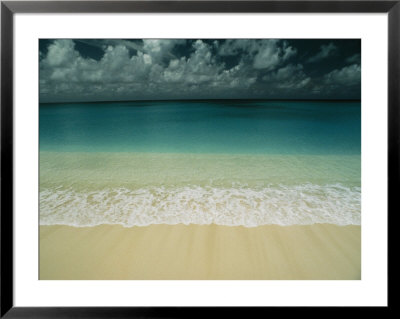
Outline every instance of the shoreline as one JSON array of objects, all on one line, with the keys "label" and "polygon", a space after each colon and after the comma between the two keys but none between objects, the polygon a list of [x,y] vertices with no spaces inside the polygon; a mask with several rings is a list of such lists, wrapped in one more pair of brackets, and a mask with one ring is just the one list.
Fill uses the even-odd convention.
[{"label": "shoreline", "polygon": [[286,153],[248,152],[201,152],[163,151],[165,150],[153,151],[134,151],[130,150],[122,151],[93,150],[89,151],[85,150],[77,150],[61,149],[57,150],[51,149],[39,149],[39,155],[50,156],[56,156],[61,154],[65,155],[69,153],[77,155],[98,156],[107,156],[111,155],[118,156],[135,156],[150,157],[154,156],[177,157],[191,157],[204,158],[213,157],[230,158],[234,157],[241,158],[277,158],[292,157],[308,159],[309,158],[319,158],[323,159],[328,158],[336,159],[347,158],[354,158],[361,159],[361,153],[317,153]]},{"label": "shoreline", "polygon": [[332,280],[361,280],[361,226],[354,225],[344,226],[325,224],[287,226],[269,225],[253,227],[205,225],[171,225],[159,224],[147,226],[136,226],[129,228],[118,225],[103,225],[91,227],[55,226],[40,226],[40,259],[39,269],[41,280]]}]

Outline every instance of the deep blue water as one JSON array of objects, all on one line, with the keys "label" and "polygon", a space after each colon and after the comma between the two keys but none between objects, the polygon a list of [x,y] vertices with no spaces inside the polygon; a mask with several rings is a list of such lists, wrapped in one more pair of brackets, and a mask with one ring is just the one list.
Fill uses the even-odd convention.
[{"label": "deep blue water", "polygon": [[90,103],[40,104],[40,151],[119,152],[165,152],[188,153],[250,153],[273,154],[361,154],[361,102],[293,101],[161,101],[141,102]]}]

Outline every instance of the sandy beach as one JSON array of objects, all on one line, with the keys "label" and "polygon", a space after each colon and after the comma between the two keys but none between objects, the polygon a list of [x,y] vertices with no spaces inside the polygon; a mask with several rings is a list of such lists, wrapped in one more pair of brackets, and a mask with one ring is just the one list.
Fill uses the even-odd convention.
[{"label": "sandy beach", "polygon": [[103,225],[94,227],[40,226],[40,280],[229,280],[327,280],[331,279],[348,280],[361,279],[361,226],[339,226],[327,224],[320,224],[297,226],[284,226],[270,225],[248,228],[240,226],[194,225],[163,225],[125,228],[118,225]]}]

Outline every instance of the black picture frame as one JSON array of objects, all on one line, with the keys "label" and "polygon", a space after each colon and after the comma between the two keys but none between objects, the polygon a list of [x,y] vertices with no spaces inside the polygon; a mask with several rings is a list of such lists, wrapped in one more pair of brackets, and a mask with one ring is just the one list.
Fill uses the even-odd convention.
[{"label": "black picture frame", "polygon": [[[33,307],[15,307],[13,303],[13,159],[13,22],[15,13],[120,13],[125,12],[156,13],[221,13],[226,12],[249,13],[265,12],[274,13],[388,13],[388,212],[389,226],[392,216],[399,212],[398,206],[399,174],[399,155],[400,133],[399,125],[400,113],[400,85],[399,81],[400,69],[400,1],[265,1],[260,1],[1,1],[1,283],[1,306],[0,317],[15,318],[138,318],[150,317],[154,318],[203,317],[211,313],[216,316],[237,315],[252,317],[257,313],[265,315],[282,311],[275,307],[228,308],[222,307],[214,308],[202,307],[198,308],[186,307]],[[390,233],[388,228],[388,246],[390,251]],[[388,297],[388,306],[380,309],[389,309],[391,302]],[[338,308],[330,309],[335,314]],[[301,312],[307,310],[302,307]],[[323,311],[327,309],[317,308]]]}]

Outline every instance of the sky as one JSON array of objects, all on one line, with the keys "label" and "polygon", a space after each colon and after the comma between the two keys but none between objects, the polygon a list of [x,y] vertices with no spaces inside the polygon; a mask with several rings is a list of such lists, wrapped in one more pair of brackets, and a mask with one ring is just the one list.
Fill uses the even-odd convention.
[{"label": "sky", "polygon": [[40,102],[120,101],[129,100],[227,99],[361,99],[361,39],[355,39],[109,39],[39,39],[39,80]]}]

